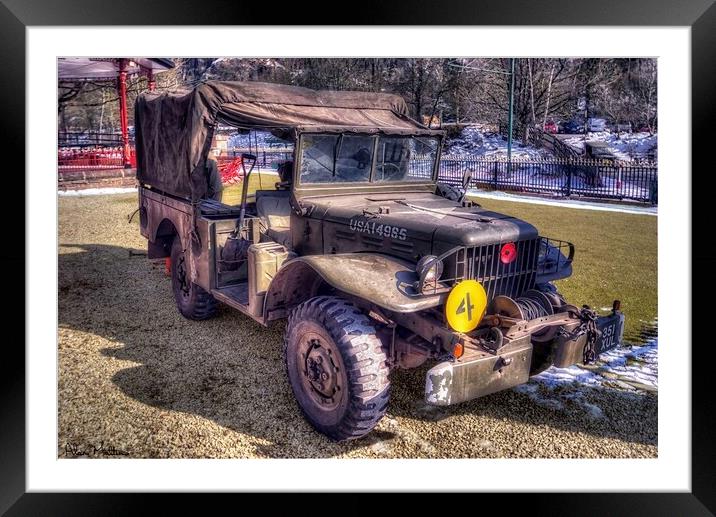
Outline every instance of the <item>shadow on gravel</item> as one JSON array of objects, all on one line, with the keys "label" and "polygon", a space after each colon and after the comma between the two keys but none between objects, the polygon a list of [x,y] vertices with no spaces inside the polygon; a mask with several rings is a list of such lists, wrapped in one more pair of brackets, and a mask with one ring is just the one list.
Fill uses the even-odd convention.
[{"label": "shadow on gravel", "polygon": [[[364,439],[338,445],[317,433],[303,419],[286,379],[281,352],[283,322],[265,328],[233,310],[223,307],[216,318],[202,322],[185,321],[177,312],[163,263],[149,262],[144,255],[133,255],[129,249],[115,246],[61,244],[59,259],[59,326],[94,334],[118,342],[117,346],[101,349],[103,356],[138,364],[119,370],[112,379],[115,385],[128,396],[152,407],[191,414],[211,420],[228,429],[257,438],[260,443],[248,446],[244,456],[281,457],[331,457],[347,453],[356,448],[377,446],[400,437],[402,426],[384,425]],[[422,401],[424,369],[393,374],[393,394],[388,414],[431,423],[468,413],[506,420],[647,444],[656,444],[656,396],[634,394],[612,390],[589,395],[589,402],[600,405],[604,418],[594,418],[581,408],[581,404],[566,398],[560,410],[537,404],[526,394],[510,390],[450,408],[429,407]],[[155,456],[172,456],[172,450],[156,450]],[[162,431],[169,434],[185,432],[178,428]],[[447,456],[446,451],[435,449],[432,455]],[[632,417],[638,405],[639,420]]]},{"label": "shadow on gravel", "polygon": [[[286,378],[282,357],[283,322],[275,322],[268,329],[233,310],[221,305],[218,317],[202,322],[187,321],[178,314],[163,263],[151,262],[137,250],[111,246],[62,244],[59,257],[59,325],[117,341],[117,346],[101,349],[103,356],[139,364],[120,370],[111,380],[126,395],[152,407],[192,414],[212,420],[222,426],[265,442],[247,448],[245,456],[288,457],[333,457],[380,440],[393,438],[392,433],[384,432],[344,444],[336,444],[318,433],[303,419]],[[171,451],[158,451],[157,456],[171,455]],[[183,433],[182,428],[167,432]]]},{"label": "shadow on gravel", "polygon": [[[432,406],[417,398],[411,403],[392,406],[394,416],[413,418],[429,422],[439,422],[466,414],[478,415],[497,420],[519,421],[529,425],[578,433],[585,433],[604,438],[612,438],[627,442],[656,446],[658,442],[658,397],[655,393],[631,392],[608,388],[592,388],[576,385],[566,385],[552,390],[534,381],[528,384],[529,392],[507,390],[473,400],[447,407]],[[421,395],[427,367],[416,370],[395,372],[392,376],[392,395],[394,399]]]}]

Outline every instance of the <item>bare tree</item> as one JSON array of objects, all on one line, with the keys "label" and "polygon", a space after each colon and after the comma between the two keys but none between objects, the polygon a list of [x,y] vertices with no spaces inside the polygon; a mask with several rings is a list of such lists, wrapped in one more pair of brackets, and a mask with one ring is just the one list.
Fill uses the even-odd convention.
[{"label": "bare tree", "polygon": [[[508,112],[510,59],[501,58],[241,58],[188,58],[175,60],[176,68],[156,75],[158,90],[192,86],[209,79],[232,80],[255,80],[297,85],[318,89],[378,91],[397,93],[404,98],[413,117],[432,121],[434,117],[456,122],[479,122],[506,125]],[[587,115],[594,113],[604,114],[615,120],[627,120],[647,125],[654,131],[657,123],[656,61],[652,59],[547,58],[543,59],[516,59],[515,74],[514,111],[516,127],[532,127],[539,121],[544,125],[550,117],[573,117],[578,114],[577,99],[587,99]],[[89,128],[94,124],[110,128],[118,127],[117,93],[114,81],[100,81],[87,83],[70,81],[58,83],[58,113],[62,127]],[[146,88],[146,78],[134,77],[129,80],[128,91],[130,106],[138,93]]]}]

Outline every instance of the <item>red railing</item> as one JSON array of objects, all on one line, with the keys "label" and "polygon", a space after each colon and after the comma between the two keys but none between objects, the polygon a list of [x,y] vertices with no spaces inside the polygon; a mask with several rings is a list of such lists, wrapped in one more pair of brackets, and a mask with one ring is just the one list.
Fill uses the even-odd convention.
[{"label": "red railing", "polygon": [[217,167],[221,175],[222,184],[226,185],[239,183],[243,178],[242,160],[241,156],[236,157],[224,155],[216,157]]},{"label": "red railing", "polygon": [[[115,168],[122,168],[123,164],[122,147],[104,147],[100,148],[87,148],[83,149],[71,148],[58,149],[58,168],[61,170],[71,170]],[[130,163],[133,168],[136,167],[136,154],[133,146],[130,153]]]}]

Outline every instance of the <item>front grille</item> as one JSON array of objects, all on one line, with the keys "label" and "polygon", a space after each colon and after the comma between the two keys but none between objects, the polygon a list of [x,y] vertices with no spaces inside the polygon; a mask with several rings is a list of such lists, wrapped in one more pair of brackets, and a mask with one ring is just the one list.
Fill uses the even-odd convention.
[{"label": "front grille", "polygon": [[456,249],[448,256],[444,258],[444,273],[441,279],[441,283],[451,285],[466,279],[472,279],[480,282],[485,289],[489,301],[500,294],[515,298],[527,290],[534,287],[537,268],[539,245],[539,238],[515,242],[518,257],[509,264],[504,264],[500,258],[501,247],[506,243],[498,243],[473,247],[461,247]]}]

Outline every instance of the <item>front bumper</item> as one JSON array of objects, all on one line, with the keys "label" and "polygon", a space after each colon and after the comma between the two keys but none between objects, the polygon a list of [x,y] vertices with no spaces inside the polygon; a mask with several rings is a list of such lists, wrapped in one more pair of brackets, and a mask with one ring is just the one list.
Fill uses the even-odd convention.
[{"label": "front bumper", "polygon": [[498,355],[469,348],[459,360],[441,362],[428,371],[426,379],[425,397],[427,402],[434,405],[449,405],[469,400],[493,393],[527,382],[529,374],[533,348],[529,336],[525,336],[502,348]]},{"label": "front bumper", "polygon": [[[477,398],[528,382],[533,354],[533,347],[530,334],[525,334],[509,341],[509,343],[495,351],[482,350],[475,347],[466,347],[464,355],[458,359],[441,362],[429,370],[426,377],[425,398],[429,404],[446,406]],[[562,368],[584,362],[587,334],[579,331],[579,323],[575,321],[574,325],[561,327],[551,343],[543,345],[551,347],[551,365]],[[616,311],[608,316],[597,317],[597,327],[601,332],[594,345],[596,355],[617,347],[622,342],[624,323],[624,315],[620,312]]]}]

